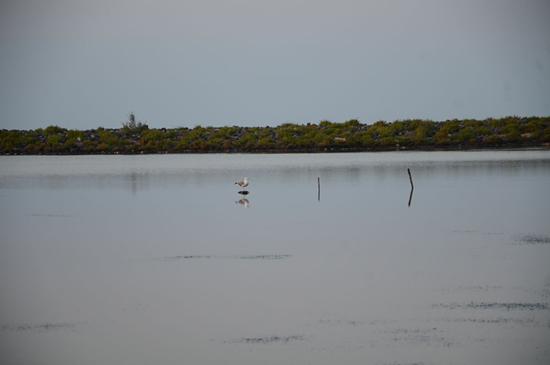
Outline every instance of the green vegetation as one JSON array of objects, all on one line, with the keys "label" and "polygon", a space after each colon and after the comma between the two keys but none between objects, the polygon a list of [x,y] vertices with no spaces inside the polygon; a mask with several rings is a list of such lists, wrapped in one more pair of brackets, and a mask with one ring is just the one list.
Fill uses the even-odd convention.
[{"label": "green vegetation", "polygon": [[70,130],[55,126],[33,130],[0,130],[0,154],[117,154],[164,153],[229,152],[320,152],[410,150],[500,148],[550,146],[550,117],[508,117],[497,119],[475,120],[450,120],[439,122],[424,120],[406,120],[389,123],[382,121],[371,124],[363,124],[356,120],[339,123],[323,121],[318,124],[285,124],[275,127],[205,127],[165,129],[150,129],[146,124],[136,122],[132,114],[129,121],[123,124],[122,128],[113,129],[99,128],[91,130]]}]

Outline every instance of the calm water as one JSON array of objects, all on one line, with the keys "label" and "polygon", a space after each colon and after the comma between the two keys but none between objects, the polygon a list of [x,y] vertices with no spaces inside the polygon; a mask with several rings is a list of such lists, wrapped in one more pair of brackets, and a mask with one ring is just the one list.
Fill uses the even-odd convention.
[{"label": "calm water", "polygon": [[[458,152],[280,155],[216,155],[0,157],[0,356],[3,364],[457,364],[550,364],[550,151],[525,152]],[[250,194],[244,200],[233,181],[247,175]],[[409,208],[410,188],[406,169],[411,168],[415,187]],[[318,196],[317,176],[322,182]]]}]

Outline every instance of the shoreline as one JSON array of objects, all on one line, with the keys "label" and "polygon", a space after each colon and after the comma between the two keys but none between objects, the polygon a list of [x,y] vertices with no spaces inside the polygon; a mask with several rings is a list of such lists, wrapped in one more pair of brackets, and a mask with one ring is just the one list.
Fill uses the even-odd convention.
[{"label": "shoreline", "polygon": [[262,153],[266,154],[368,152],[401,151],[451,151],[532,148],[550,148],[550,117],[507,117],[502,119],[433,121],[427,120],[407,120],[390,122],[379,121],[372,124],[365,124],[355,120],[339,123],[323,121],[318,124],[284,124],[274,127],[241,127],[237,126],[180,128],[150,128],[145,124],[134,121],[124,124],[122,128],[99,128],[86,130],[72,130],[53,125],[35,130],[0,130],[0,154],[42,155],[143,154],[246,153]]},{"label": "shoreline", "polygon": [[411,148],[389,149],[349,149],[327,150],[298,150],[280,151],[276,150],[270,151],[200,151],[168,152],[163,151],[155,152],[147,152],[125,153],[114,152],[92,153],[40,153],[36,154],[24,153],[8,153],[0,154],[0,156],[127,156],[150,155],[209,155],[218,154],[222,155],[253,154],[266,155],[289,154],[332,154],[355,153],[365,153],[410,152],[482,152],[486,151],[499,152],[544,151],[550,151],[550,146],[546,145],[540,145],[536,146],[525,146],[515,147],[511,146],[503,147],[484,147],[462,148]]}]

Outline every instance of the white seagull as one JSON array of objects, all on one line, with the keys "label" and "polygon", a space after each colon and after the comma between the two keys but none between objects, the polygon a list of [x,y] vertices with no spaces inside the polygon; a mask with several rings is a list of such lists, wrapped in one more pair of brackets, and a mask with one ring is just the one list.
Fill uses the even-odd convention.
[{"label": "white seagull", "polygon": [[238,181],[237,181],[234,183],[240,186],[240,187],[245,188],[249,185],[249,182],[247,177],[244,177],[242,180]]}]

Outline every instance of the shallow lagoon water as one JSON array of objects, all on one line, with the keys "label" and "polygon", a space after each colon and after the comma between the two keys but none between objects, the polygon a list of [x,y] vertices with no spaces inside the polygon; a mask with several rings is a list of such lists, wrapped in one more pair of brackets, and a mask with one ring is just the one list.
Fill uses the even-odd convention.
[{"label": "shallow lagoon water", "polygon": [[[548,364],[550,355],[550,151],[503,151],[495,152],[421,152],[266,155],[32,156],[0,156],[0,357],[5,364],[210,364],[215,363],[234,364]],[[240,196],[233,182],[246,175],[251,182],[247,197]],[[415,188],[409,208],[410,186],[406,168],[411,168]],[[322,182],[319,200],[317,177]]]}]

